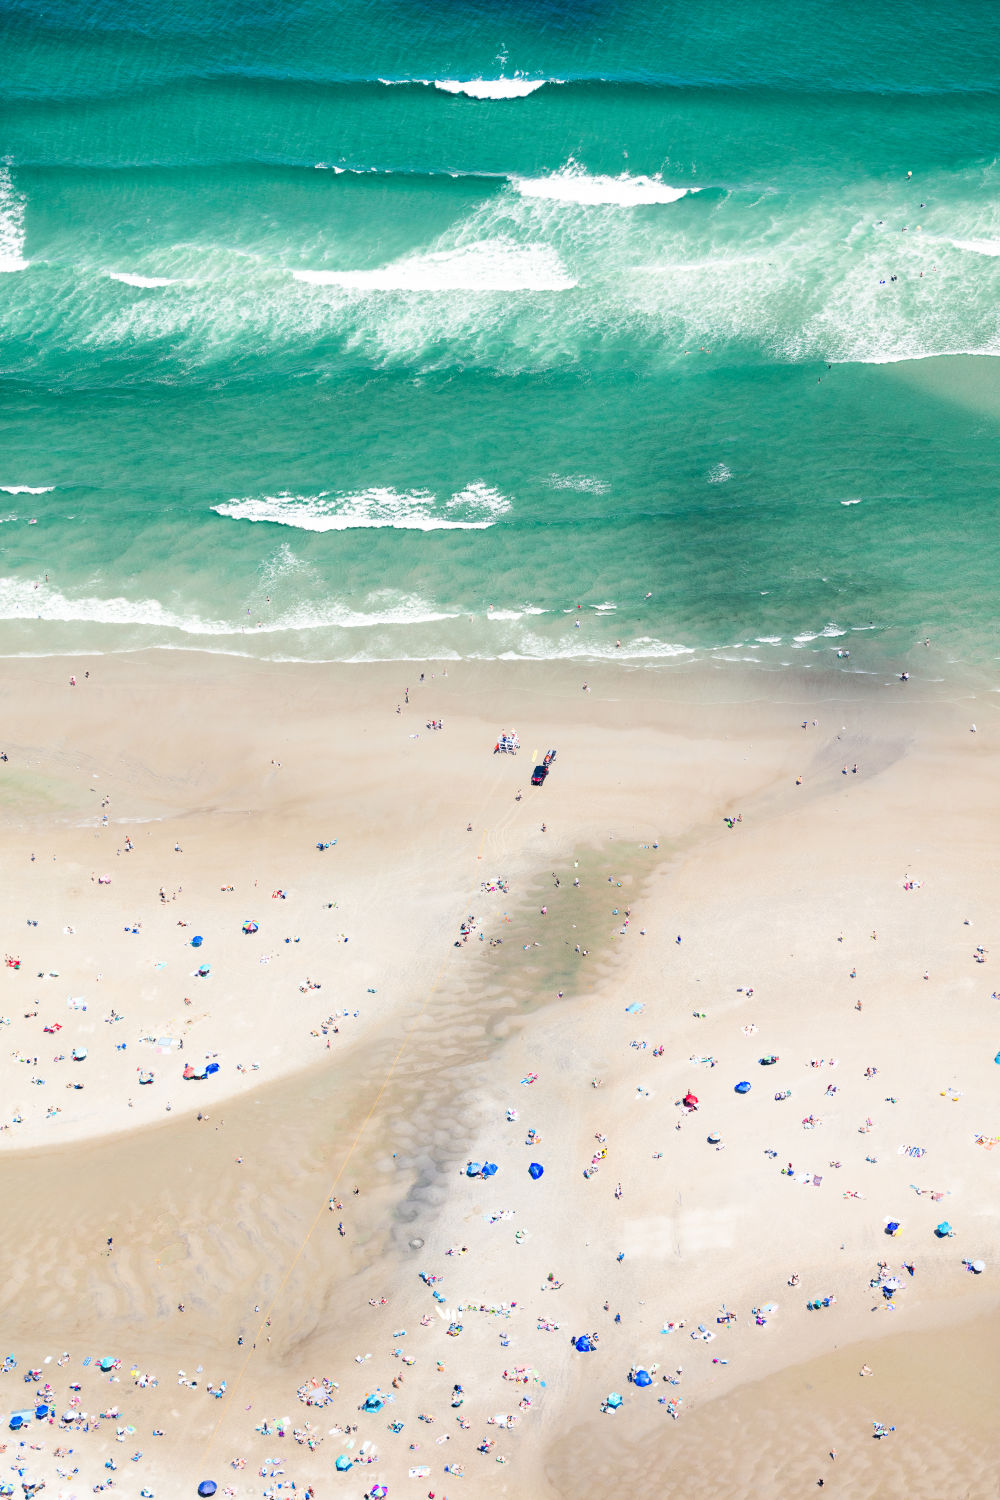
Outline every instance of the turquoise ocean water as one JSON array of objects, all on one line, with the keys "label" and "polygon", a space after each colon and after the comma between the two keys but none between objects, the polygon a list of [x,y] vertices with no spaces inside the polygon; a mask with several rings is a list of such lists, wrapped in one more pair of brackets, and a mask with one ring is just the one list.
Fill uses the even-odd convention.
[{"label": "turquoise ocean water", "polygon": [[162,646],[317,659],[618,655],[640,662],[696,653],[818,665],[849,649],[851,667],[896,661],[926,635],[957,663],[993,663],[1000,612],[997,445],[1000,428],[1000,10],[916,0],[886,6],[748,1],[555,5],[551,0],[380,0],[374,4],[200,0],[0,0],[0,654]]}]

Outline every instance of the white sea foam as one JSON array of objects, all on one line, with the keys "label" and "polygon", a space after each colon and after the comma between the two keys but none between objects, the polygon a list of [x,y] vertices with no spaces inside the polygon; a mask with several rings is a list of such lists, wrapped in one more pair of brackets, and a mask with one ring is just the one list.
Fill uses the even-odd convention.
[{"label": "white sea foam", "polygon": [[338,602],[297,606],[269,620],[248,624],[178,612],[151,598],[131,600],[124,597],[67,596],[51,586],[35,586],[23,579],[0,578],[0,620],[39,620],[50,622],[156,628],[177,631],[189,636],[246,637],[328,629],[355,629],[389,625],[409,625],[441,621],[457,617],[454,612],[441,611],[416,595],[377,594],[369,598],[370,608],[356,610]]},{"label": "white sea foam", "polygon": [[553,473],[549,475],[545,482],[548,487],[554,490],[566,490],[586,493],[603,494],[611,490],[608,482],[599,478],[586,475],[561,475]]},{"label": "white sea foam", "polygon": [[428,490],[399,491],[392,487],[374,487],[358,492],[339,494],[324,492],[314,495],[285,494],[234,499],[213,507],[215,513],[235,519],[284,525],[315,532],[383,527],[426,531],[442,529],[486,529],[510,509],[510,501],[501,492],[479,481],[454,494],[446,503],[443,515],[434,494]]},{"label": "white sea foam", "polygon": [[12,495],[27,494],[36,495],[51,492],[55,486],[2,485],[0,488],[4,492]]},{"label": "white sea foam", "polygon": [[108,276],[112,279],[127,285],[138,288],[158,288],[176,284],[177,278],[168,278],[144,276],[136,273],[109,271]]},{"label": "white sea foam", "polygon": [[656,177],[623,173],[618,176],[590,174],[573,161],[558,171],[539,178],[512,177],[509,182],[522,197],[588,205],[609,205],[625,207],[673,203],[694,189],[672,187]]},{"label": "white sea foam", "polygon": [[0,165],[0,273],[11,273],[26,269],[29,262],[24,258],[25,238],[25,219],[26,197],[15,188],[8,165]]},{"label": "white sea foam", "polygon": [[480,521],[475,524],[490,524],[490,517],[494,520],[511,509],[510,500],[495,487],[487,485],[482,481],[475,481],[452,495],[446,503],[446,508],[450,511],[464,510],[480,517]]},{"label": "white sea foam", "polygon": [[718,463],[711,468],[707,477],[710,484],[721,484],[726,482],[732,478],[732,471],[725,463]]},{"label": "white sea foam", "polygon": [[956,248],[991,257],[1000,256],[1000,240],[994,239],[971,239],[967,240],[952,240],[952,245]]},{"label": "white sea foam", "polygon": [[480,241],[450,249],[408,256],[384,266],[368,270],[296,270],[291,273],[300,282],[360,292],[400,291],[433,292],[467,291],[477,292],[558,291],[570,289],[577,284],[567,273],[554,249],[544,244],[517,244],[507,238]]},{"label": "white sea foam", "polygon": [[837,638],[847,634],[847,630],[834,623],[829,623],[818,631],[806,631],[794,636],[794,643],[799,644],[804,644],[820,638]]},{"label": "white sea foam", "polygon": [[464,95],[472,98],[494,100],[526,97],[549,83],[559,83],[558,79],[531,79],[520,77],[501,77],[493,79],[478,78],[469,80],[415,80],[419,82],[431,82],[435,88],[453,95]]},{"label": "white sea foam", "polygon": [[548,613],[545,609],[535,606],[527,606],[521,609],[498,609],[490,605],[484,618],[491,623],[496,622],[508,622],[530,616],[536,616]]},{"label": "white sea foam", "polygon": [[649,637],[642,637],[625,643],[621,646],[597,647],[583,640],[574,638],[557,643],[549,639],[528,634],[519,642],[519,649],[511,649],[498,654],[501,660],[567,659],[580,660],[629,660],[636,661],[669,658],[694,654],[696,648],[662,641]]}]

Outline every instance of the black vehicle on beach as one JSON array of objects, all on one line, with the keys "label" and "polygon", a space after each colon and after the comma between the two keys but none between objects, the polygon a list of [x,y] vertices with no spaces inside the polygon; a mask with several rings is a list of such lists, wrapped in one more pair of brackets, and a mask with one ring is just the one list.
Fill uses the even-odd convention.
[{"label": "black vehicle on beach", "polygon": [[534,770],[531,777],[531,784],[538,786],[543,784],[547,776],[556,757],[556,749],[548,749],[541,764],[537,765]]}]

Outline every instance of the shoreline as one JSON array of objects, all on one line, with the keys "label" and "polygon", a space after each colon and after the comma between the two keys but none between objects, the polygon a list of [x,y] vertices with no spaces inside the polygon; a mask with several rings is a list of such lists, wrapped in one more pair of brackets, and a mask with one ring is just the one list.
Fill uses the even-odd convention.
[{"label": "shoreline", "polygon": [[[747,689],[738,679],[770,683],[772,697],[819,691],[849,698],[875,684],[889,685],[903,671],[909,672],[914,687],[937,698],[986,694],[1000,690],[996,654],[989,651],[960,655],[954,642],[945,647],[917,636],[901,640],[898,626],[889,621],[879,626],[827,627],[798,637],[677,646],[647,637],[627,638],[563,652],[552,639],[544,654],[471,650],[468,642],[442,653],[421,641],[417,649],[382,655],[269,653],[265,643],[279,631],[246,627],[233,635],[245,644],[228,646],[212,643],[228,637],[211,635],[176,642],[139,639],[127,644],[79,646],[81,621],[67,627],[66,637],[44,651],[0,651],[0,662],[111,662],[122,659],[188,657],[211,659],[265,669],[397,671],[404,677],[421,669],[579,672],[582,679],[607,671],[617,677],[652,675],[672,695],[675,681],[723,679],[742,697]],[[487,610],[467,618],[470,624],[487,625],[495,617]],[[5,621],[8,631],[37,625],[36,619]],[[120,626],[97,623],[95,629],[118,633]],[[495,618],[503,625],[509,612],[501,611]],[[302,633],[290,627],[286,633],[291,638]],[[418,622],[395,628],[420,629]],[[836,656],[839,649],[847,650],[847,660]],[[775,686],[787,677],[791,686]],[[586,618],[596,613],[589,605]]]}]

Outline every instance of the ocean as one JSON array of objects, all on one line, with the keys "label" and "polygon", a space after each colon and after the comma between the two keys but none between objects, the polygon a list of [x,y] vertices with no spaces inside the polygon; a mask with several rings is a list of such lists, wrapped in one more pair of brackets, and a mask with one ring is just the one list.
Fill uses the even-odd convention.
[{"label": "ocean", "polygon": [[994,672],[998,649],[997,435],[1000,424],[1000,11],[989,5],[707,2],[555,5],[551,0],[343,3],[195,0],[0,0],[0,655],[170,647],[293,659],[620,658],[636,664],[696,657],[869,672],[905,663],[918,640],[933,639],[936,663]]}]

